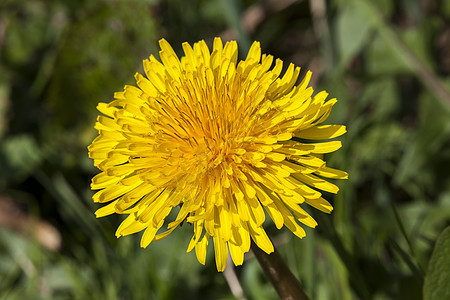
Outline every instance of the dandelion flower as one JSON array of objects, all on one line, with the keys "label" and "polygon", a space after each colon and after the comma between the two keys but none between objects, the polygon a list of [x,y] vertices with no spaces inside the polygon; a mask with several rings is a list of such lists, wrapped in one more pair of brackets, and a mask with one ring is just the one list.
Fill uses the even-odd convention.
[{"label": "dandelion flower", "polygon": [[192,224],[193,236],[187,248],[188,252],[194,249],[200,263],[205,264],[207,246],[212,237],[218,271],[224,271],[229,251],[235,265],[241,265],[252,241],[267,254],[273,252],[274,248],[263,227],[267,212],[278,230],[285,226],[301,239],[306,234],[300,223],[313,228],[318,224],[300,205],[305,203],[329,214],[333,208],[322,196],[320,190],[333,193],[338,193],[338,187],[322,178],[347,178],[347,173],[326,166],[323,155],[341,148],[341,142],[332,139],[346,133],[345,125],[320,125],[328,116],[337,99],[326,100],[327,93],[323,91],[313,96],[313,88],[308,87],[311,71],[296,85],[300,70],[291,63],[281,77],[283,62],[277,58],[273,67],[273,56],[262,54],[259,42],[254,42],[245,60],[238,62],[238,45],[233,41],[223,44],[220,38],[215,38],[212,53],[203,40],[191,46],[183,42],[184,56],[179,59],[167,41],[160,40],[160,62],[153,55],[143,62],[146,77],[136,73],[137,87],[125,85],[124,92],[115,93],[113,102],[98,104],[98,110],[102,113],[95,126],[100,134],[89,147],[89,155],[101,172],[92,179],[91,189],[98,190],[93,197],[94,202],[109,203],[96,211],[96,216],[101,217],[115,213],[128,215],[116,231],[118,237],[143,231],[141,246],[146,248],[151,242],[163,239],[184,222]]}]

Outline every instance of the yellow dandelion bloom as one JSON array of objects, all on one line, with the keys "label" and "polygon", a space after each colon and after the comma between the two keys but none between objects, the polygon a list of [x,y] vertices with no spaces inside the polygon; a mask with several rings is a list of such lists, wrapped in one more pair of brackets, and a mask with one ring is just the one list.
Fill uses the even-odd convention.
[{"label": "yellow dandelion bloom", "polygon": [[[332,206],[323,198],[319,190],[337,193],[338,187],[322,178],[347,178],[347,173],[326,166],[323,155],[341,148],[341,142],[332,139],[346,133],[345,125],[320,125],[328,116],[337,99],[325,100],[328,94],[323,91],[313,96],[313,89],[308,86],[311,72],[296,86],[300,70],[291,63],[282,77],[282,61],[277,59],[273,67],[273,56],[262,54],[259,42],[254,42],[245,60],[238,62],[238,45],[233,41],[223,44],[220,38],[215,38],[212,53],[203,40],[191,46],[187,42],[182,45],[185,55],[179,59],[167,41],[160,40],[160,62],[153,55],[143,62],[146,77],[136,73],[137,87],[125,86],[124,91],[114,94],[115,100],[108,104],[100,103],[97,109],[102,113],[95,126],[100,134],[89,147],[89,155],[101,172],[92,179],[91,189],[98,190],[93,197],[94,202],[110,203],[96,211],[96,216],[101,217],[115,213],[128,215],[116,231],[117,238],[142,231],[141,247],[147,247],[151,242],[163,239],[184,221],[193,225],[193,236],[188,246],[188,252],[194,249],[200,263],[205,264],[207,246],[212,237],[218,271],[224,271],[229,251],[235,265],[241,265],[252,240],[267,254],[275,250],[263,227],[267,212],[278,229],[285,226],[301,239],[306,234],[300,223],[313,228],[318,223],[299,206],[306,203],[326,213],[332,212]],[[173,210],[175,214],[170,222],[166,219]]]}]

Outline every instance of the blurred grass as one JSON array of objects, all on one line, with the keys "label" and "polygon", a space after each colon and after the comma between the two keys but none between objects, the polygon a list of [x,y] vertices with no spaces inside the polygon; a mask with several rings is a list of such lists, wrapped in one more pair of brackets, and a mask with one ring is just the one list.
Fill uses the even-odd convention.
[{"label": "blurred grass", "polygon": [[[141,60],[157,50],[157,39],[165,37],[180,55],[182,41],[194,42],[203,38],[210,45],[214,36],[237,39],[244,55],[253,39],[261,40],[263,51],[313,71],[314,88],[324,89],[339,100],[328,122],[346,124],[349,132],[343,139],[344,148],[329,157],[329,165],[349,171],[350,180],[338,183],[342,190],[337,196],[325,195],[336,207],[331,217],[312,211],[319,223],[317,230],[307,230],[307,237],[300,241],[285,231],[277,231],[269,221],[266,226],[272,238],[282,241],[278,248],[312,299],[422,299],[422,283],[430,290],[439,276],[436,263],[428,265],[438,235],[450,222],[450,105],[445,93],[450,90],[450,4],[446,1],[318,1],[311,5],[309,1],[203,0],[134,0],[125,2],[116,0],[82,1],[5,0],[0,3],[0,197],[11,197],[20,209],[37,220],[51,223],[62,236],[62,244],[58,251],[49,250],[30,237],[2,223],[0,229],[0,299],[234,299],[222,274],[216,272],[210,250],[206,266],[199,265],[193,253],[184,253],[193,230],[187,224],[166,239],[145,249],[139,248],[138,235],[117,240],[113,234],[122,217],[118,216],[96,220],[92,212],[98,207],[90,200],[89,180],[96,172],[88,158],[86,147],[95,136],[96,102],[109,100],[125,84],[133,84],[133,74],[141,69]],[[250,257],[236,272],[248,299],[274,299],[277,295],[264,277],[257,261]],[[433,254],[433,261],[450,261],[441,245]]]}]

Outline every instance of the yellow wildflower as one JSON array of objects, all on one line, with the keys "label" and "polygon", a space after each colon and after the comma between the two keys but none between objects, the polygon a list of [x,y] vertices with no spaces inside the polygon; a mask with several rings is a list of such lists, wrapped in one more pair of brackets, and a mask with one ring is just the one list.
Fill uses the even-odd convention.
[{"label": "yellow wildflower", "polygon": [[[224,271],[229,250],[235,265],[241,265],[252,240],[268,254],[274,249],[263,227],[266,211],[278,229],[285,226],[301,239],[306,234],[298,222],[314,228],[318,223],[299,206],[304,202],[326,213],[333,211],[330,203],[323,199],[319,190],[336,193],[339,187],[321,178],[348,178],[346,173],[326,166],[323,155],[341,148],[341,141],[326,141],[346,133],[343,125],[320,125],[328,116],[337,99],[326,100],[327,92],[320,92],[312,97],[313,89],[308,86],[311,72],[295,87],[300,70],[291,63],[281,78],[282,61],[277,59],[273,68],[273,56],[262,54],[259,42],[254,42],[245,60],[238,62],[238,47],[234,40],[223,45],[220,38],[215,38],[212,54],[203,40],[191,46],[187,43],[182,44],[185,56],[179,59],[167,41],[160,40],[160,63],[153,55],[143,62],[146,75],[136,74],[137,87],[125,86],[124,91],[114,94],[115,100],[108,104],[100,103],[97,108],[103,115],[99,116],[95,127],[100,133],[89,147],[89,155],[101,172],[92,179],[91,189],[100,190],[92,197],[95,202],[110,203],[96,211],[96,216],[101,217],[115,213],[128,215],[117,230],[117,237],[143,231],[141,246],[146,248],[151,242],[163,239],[184,221],[192,224],[194,233],[187,251],[194,249],[200,263],[205,264],[208,241],[213,238],[217,270]],[[179,210],[170,223],[166,219],[172,210]],[[166,232],[159,232],[165,223]]]}]

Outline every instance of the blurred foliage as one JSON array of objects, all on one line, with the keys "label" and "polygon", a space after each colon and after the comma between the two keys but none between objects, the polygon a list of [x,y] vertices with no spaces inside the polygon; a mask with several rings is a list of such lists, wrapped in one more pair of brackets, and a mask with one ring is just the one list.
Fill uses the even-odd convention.
[{"label": "blurred foliage", "polygon": [[450,290],[448,287],[448,282],[450,279],[450,261],[448,258],[450,255],[450,227],[447,227],[439,237],[428,267],[427,275],[424,286],[424,297],[431,300],[436,299],[445,299],[450,298]]},{"label": "blurred foliage", "polygon": [[[88,1],[2,0],[0,4],[0,198],[10,196],[23,211],[38,219],[49,222],[61,233],[63,243],[58,251],[47,250],[35,240],[0,222],[0,299],[234,299],[223,274],[216,272],[210,250],[206,266],[199,265],[193,253],[185,254],[191,230],[189,225],[145,250],[138,247],[138,235],[115,240],[114,232],[122,217],[118,216],[96,220],[93,213],[97,207],[91,200],[89,181],[96,171],[87,157],[86,147],[95,136],[96,102],[109,100],[125,84],[134,84],[133,74],[141,71],[141,60],[157,50],[157,40],[164,36],[181,55],[181,42],[204,39],[210,45],[214,36],[237,39],[243,55],[252,40],[260,40],[264,51],[313,71],[313,85],[339,99],[329,122],[347,124],[349,133],[343,138],[344,148],[331,156],[329,165],[349,171],[350,180],[338,183],[342,190],[337,196],[325,195],[336,206],[332,216],[312,212],[320,224],[316,230],[307,230],[307,237],[301,241],[284,231],[277,231],[268,220],[266,226],[274,240],[280,241],[278,248],[312,299],[423,299],[443,299],[439,293],[449,293],[448,268],[440,268],[449,258],[447,229],[438,242],[429,266],[430,258],[438,236],[450,222],[450,102],[434,86],[450,90],[450,1],[425,1],[363,0],[359,1],[189,0],[110,0]],[[249,258],[236,272],[247,299],[274,299],[276,295],[255,259]]]}]

